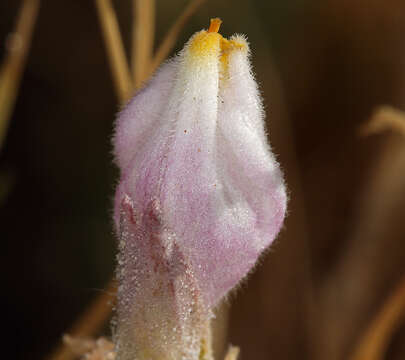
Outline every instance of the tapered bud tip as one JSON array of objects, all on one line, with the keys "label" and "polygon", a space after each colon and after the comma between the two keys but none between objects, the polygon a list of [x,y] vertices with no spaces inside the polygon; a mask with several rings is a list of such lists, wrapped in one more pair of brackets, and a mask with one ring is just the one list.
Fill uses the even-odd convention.
[{"label": "tapered bud tip", "polygon": [[208,30],[209,34],[211,32],[216,32],[216,34],[219,30],[220,26],[222,22],[223,21],[219,18],[214,18],[210,20],[210,25]]},{"label": "tapered bud tip", "polygon": [[222,65],[224,65],[221,71],[227,69],[228,59],[230,53],[235,50],[240,50],[249,52],[249,47],[246,38],[242,35],[237,35],[232,37],[228,40],[218,33],[222,20],[218,18],[211,19],[209,28],[207,31],[203,30],[195,34],[191,39],[187,47],[193,59],[199,63],[202,58],[209,61],[216,62],[218,58],[221,60]]}]

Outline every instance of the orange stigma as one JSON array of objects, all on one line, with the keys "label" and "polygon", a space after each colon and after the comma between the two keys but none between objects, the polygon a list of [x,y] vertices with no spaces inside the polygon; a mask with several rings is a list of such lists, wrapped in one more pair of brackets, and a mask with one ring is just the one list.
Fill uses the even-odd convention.
[{"label": "orange stigma", "polygon": [[220,26],[222,22],[223,21],[219,18],[214,18],[210,20],[210,25],[208,30],[208,34],[209,33],[213,32],[218,33]]}]

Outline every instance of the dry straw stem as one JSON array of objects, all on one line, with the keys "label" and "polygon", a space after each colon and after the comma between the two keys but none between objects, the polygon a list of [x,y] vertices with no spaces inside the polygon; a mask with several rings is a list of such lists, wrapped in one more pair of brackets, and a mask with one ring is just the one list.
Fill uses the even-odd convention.
[{"label": "dry straw stem", "polygon": [[230,346],[224,360],[237,360],[239,355],[240,351],[239,347],[231,346]]},{"label": "dry straw stem", "polygon": [[364,127],[361,128],[361,133],[364,135],[368,135],[381,132],[385,130],[391,129],[405,135],[405,112],[394,108],[390,106],[381,106],[375,110],[371,118]]},{"label": "dry straw stem", "polygon": [[105,324],[111,312],[112,306],[112,302],[115,300],[116,286],[112,280],[105,292],[94,300],[87,309],[76,322],[67,332],[68,336],[65,335],[64,340],[47,359],[48,360],[71,360],[75,358],[75,354],[67,344],[71,338],[86,338],[94,336],[99,329]]},{"label": "dry straw stem", "polygon": [[[369,311],[379,299],[379,294],[386,289],[386,284],[398,271],[403,269],[403,253],[399,249],[402,242],[404,225],[401,217],[404,201],[405,185],[405,149],[403,137],[395,133],[385,138],[385,145],[378,156],[373,156],[373,166],[368,173],[361,192],[358,196],[352,212],[352,224],[348,231],[346,245],[342,250],[340,259],[330,271],[327,279],[320,290],[321,305],[320,309],[321,329],[318,339],[319,359],[327,358],[329,353],[335,355],[334,359],[345,357],[345,349],[358,335],[370,315]],[[405,305],[405,290],[395,301],[389,300],[375,319],[358,340],[358,346],[352,350],[350,360],[377,360],[389,344],[388,340],[400,320],[400,307]]]},{"label": "dry straw stem", "polygon": [[134,82],[135,88],[139,88],[148,75],[149,71],[149,68],[153,54],[154,35],[155,25],[155,0],[133,0],[133,6],[134,16],[132,40],[132,70],[134,77]]},{"label": "dry straw stem", "polygon": [[103,34],[114,80],[115,86],[120,102],[125,102],[131,94],[133,89],[131,76],[119,28],[117,18],[110,0],[96,0],[96,5],[100,19]]},{"label": "dry straw stem", "polygon": [[156,52],[149,70],[148,76],[154,72],[157,68],[167,57],[174,46],[176,42],[178,36],[180,32],[188,20],[206,0],[191,0],[190,2],[168,32],[166,36]]},{"label": "dry straw stem", "polygon": [[219,358],[223,357],[227,349],[227,339],[228,329],[230,310],[230,305],[227,300],[222,302],[215,310],[215,317],[211,320],[212,338],[212,344],[214,356],[215,358]]},{"label": "dry straw stem", "polygon": [[356,349],[350,360],[383,360],[387,347],[392,336],[399,327],[405,316],[405,275],[400,284],[386,301],[382,308],[371,323]]},{"label": "dry straw stem", "polygon": [[30,44],[40,5],[40,0],[25,0],[21,8],[13,33],[10,34],[7,40],[7,50],[4,61],[0,70],[0,149],[4,141],[10,118],[16,99]]}]

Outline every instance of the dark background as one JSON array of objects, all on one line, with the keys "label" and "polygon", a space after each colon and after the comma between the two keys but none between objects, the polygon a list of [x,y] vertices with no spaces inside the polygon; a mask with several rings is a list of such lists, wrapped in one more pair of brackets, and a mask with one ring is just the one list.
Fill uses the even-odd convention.
[{"label": "dark background", "polygon": [[[358,131],[378,105],[386,104],[405,109],[405,2],[401,0],[298,0],[212,1],[208,0],[181,32],[175,51],[196,31],[207,27],[209,18],[219,16],[224,21],[220,32],[226,37],[236,32],[248,34],[252,49],[254,68],[265,99],[270,141],[285,172],[290,194],[289,217],[279,238],[256,271],[231,300],[230,342],[241,346],[243,359],[346,359],[371,319],[403,276],[405,260],[404,234],[405,176],[404,137],[390,132],[364,137]],[[44,357],[91,299],[102,291],[113,273],[115,250],[111,218],[111,201],[118,173],[112,164],[110,140],[115,113],[119,109],[94,2],[89,0],[61,1],[43,0],[41,6],[26,67],[6,140],[0,154],[0,184],[6,195],[0,199],[0,235],[3,245],[1,268],[3,275],[2,316],[10,358],[36,360]],[[188,2],[183,0],[157,1],[157,44]],[[0,1],[0,60],[4,54],[7,34],[12,31],[21,1]],[[126,44],[129,50],[131,24],[130,0],[114,2]],[[385,359],[405,359],[405,328],[403,324],[394,335]]]}]

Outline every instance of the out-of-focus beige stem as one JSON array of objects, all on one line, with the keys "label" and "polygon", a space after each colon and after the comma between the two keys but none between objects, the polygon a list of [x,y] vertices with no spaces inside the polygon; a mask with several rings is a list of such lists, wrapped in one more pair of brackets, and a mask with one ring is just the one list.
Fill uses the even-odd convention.
[{"label": "out-of-focus beige stem", "polygon": [[230,346],[228,350],[224,360],[237,360],[239,355],[240,351],[239,347],[234,346]]},{"label": "out-of-focus beige stem", "polygon": [[[111,281],[106,290],[92,302],[86,310],[66,333],[73,338],[87,338],[95,335],[100,328],[104,325],[110,315],[113,303],[115,298],[116,288],[115,282]],[[72,350],[63,343],[61,343],[46,360],[72,360],[76,357]]]},{"label": "out-of-focus beige stem", "polygon": [[7,49],[4,61],[0,69],[0,150],[6,135],[11,114],[14,107],[21,79],[25,66],[27,55],[29,50],[34,27],[36,22],[41,0],[25,0],[21,8],[16,24],[15,28],[12,33],[8,36],[7,43]]},{"label": "out-of-focus beige stem", "polygon": [[390,106],[381,106],[375,110],[371,118],[361,129],[361,133],[364,135],[368,135],[381,132],[389,129],[393,130],[405,135],[405,112],[397,109]]},{"label": "out-of-focus beige stem", "polygon": [[394,332],[405,318],[405,275],[400,284],[386,301],[381,309],[372,321],[349,360],[380,360],[384,359],[385,352]]},{"label": "out-of-focus beige stem", "polygon": [[215,310],[215,318],[211,321],[212,333],[212,341],[214,356],[215,359],[219,359],[223,357],[227,349],[227,341],[230,306],[229,302],[223,301]]},{"label": "out-of-focus beige stem", "polygon": [[133,0],[133,6],[134,16],[132,40],[132,70],[134,77],[134,82],[135,88],[139,88],[148,75],[153,52],[155,21],[155,0]]},{"label": "out-of-focus beige stem", "polygon": [[96,0],[96,7],[97,7],[107,51],[111,67],[111,69],[115,86],[120,102],[125,102],[130,96],[133,90],[133,87],[128,62],[126,57],[122,39],[120,32],[116,15],[112,5],[111,0]]},{"label": "out-of-focus beige stem", "polygon": [[154,72],[159,65],[165,60],[174,46],[177,39],[178,35],[188,20],[197,10],[204,2],[206,0],[191,0],[190,2],[168,32],[166,36],[160,46],[159,46],[150,66],[148,75]]}]

